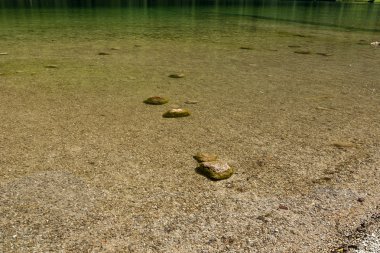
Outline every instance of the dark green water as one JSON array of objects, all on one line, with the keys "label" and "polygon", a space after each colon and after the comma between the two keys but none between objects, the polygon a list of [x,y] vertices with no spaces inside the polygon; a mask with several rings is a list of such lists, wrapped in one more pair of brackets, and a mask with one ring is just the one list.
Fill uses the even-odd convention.
[{"label": "dark green water", "polygon": [[232,17],[236,19],[242,18],[253,21],[258,20],[265,20],[278,23],[306,24],[315,26],[368,31],[380,31],[380,4],[356,3],[319,2],[307,1],[259,1],[227,0],[217,1],[213,0],[199,1],[194,0],[150,1],[94,1],[45,1],[27,0],[19,1],[1,0],[0,5],[0,22],[2,28],[15,28],[25,25],[44,28],[57,25],[64,29],[68,26],[72,28],[84,25],[88,27],[102,25],[123,26],[141,26],[145,28],[161,24],[177,26],[183,29],[196,29],[199,23],[213,26],[218,19],[228,19]]}]

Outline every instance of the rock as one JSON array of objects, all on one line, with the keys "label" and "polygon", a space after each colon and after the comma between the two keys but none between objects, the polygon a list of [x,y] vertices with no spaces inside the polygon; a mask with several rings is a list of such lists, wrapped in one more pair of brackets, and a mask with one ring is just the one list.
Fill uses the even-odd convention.
[{"label": "rock", "polygon": [[58,65],[46,65],[43,67],[48,68],[56,68],[54,69],[58,68]]},{"label": "rock", "polygon": [[240,49],[245,50],[253,50],[253,48],[249,47],[240,47]]},{"label": "rock", "polygon": [[192,157],[194,158],[194,159],[200,163],[204,162],[215,161],[216,161],[218,157],[217,156],[217,155],[206,153],[198,153]]},{"label": "rock", "polygon": [[364,197],[360,197],[356,200],[361,203],[365,201],[365,198]]},{"label": "rock", "polygon": [[160,105],[168,103],[169,101],[168,99],[158,96],[154,96],[152,97],[147,98],[149,99],[144,100],[144,103],[152,105]]},{"label": "rock", "polygon": [[176,108],[178,109],[171,109],[165,113],[163,115],[164,118],[170,118],[185,117],[190,116],[190,112],[186,109]]},{"label": "rock", "polygon": [[197,104],[198,102],[199,101],[192,100],[188,100],[184,102],[186,103],[184,104]]},{"label": "rock", "polygon": [[8,55],[8,53],[6,52],[0,52],[0,55]]},{"label": "rock", "polygon": [[110,53],[104,52],[99,52],[98,55],[110,55]]},{"label": "rock", "polygon": [[169,77],[172,78],[182,78],[186,76],[182,73],[178,73],[180,74],[170,74]]},{"label": "rock", "polygon": [[294,51],[294,53],[299,54],[311,54],[311,52],[307,50],[296,50],[298,51]]},{"label": "rock", "polygon": [[284,210],[288,210],[289,209],[286,205],[280,204],[278,208]]},{"label": "rock", "polygon": [[111,50],[120,50],[120,47],[113,47],[111,48],[109,49]]},{"label": "rock", "polygon": [[376,41],[369,44],[371,44],[371,45],[376,47],[380,45],[380,42]]},{"label": "rock", "polygon": [[332,54],[319,52],[315,53],[318,55],[325,56],[326,57],[334,55]]},{"label": "rock", "polygon": [[197,172],[213,180],[222,180],[231,177],[234,172],[234,169],[227,164],[226,162],[217,160],[219,161],[217,161],[203,162],[199,164],[199,167],[197,168]]},{"label": "rock", "polygon": [[341,149],[344,148],[349,148],[354,147],[354,144],[350,142],[335,142],[331,144],[336,147]]}]

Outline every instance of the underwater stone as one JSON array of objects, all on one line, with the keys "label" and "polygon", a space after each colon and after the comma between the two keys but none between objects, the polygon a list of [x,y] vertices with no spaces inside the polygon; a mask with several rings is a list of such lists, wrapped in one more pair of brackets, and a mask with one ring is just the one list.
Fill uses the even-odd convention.
[{"label": "underwater stone", "polygon": [[338,141],[340,142],[335,142],[331,144],[336,147],[341,149],[345,148],[349,148],[354,147],[354,144],[350,142],[342,142]]},{"label": "underwater stone", "polygon": [[58,65],[46,65],[43,67],[48,68],[58,68]]},{"label": "underwater stone", "polygon": [[216,161],[218,157],[217,156],[217,155],[206,153],[198,153],[192,157],[194,158],[194,159],[200,163],[204,162],[215,161]]},{"label": "underwater stone", "polygon": [[318,52],[315,54],[319,55],[329,57],[327,56],[332,56],[333,54],[326,53]]},{"label": "underwater stone", "polygon": [[8,53],[6,52],[0,52],[0,55],[8,55]]},{"label": "underwater stone", "polygon": [[190,115],[190,113],[187,109],[183,109],[177,108],[179,109],[172,109],[163,114],[163,117],[166,118],[173,118],[182,117],[186,117]]},{"label": "underwater stone", "polygon": [[298,51],[294,51],[294,53],[301,54],[311,54],[311,52],[307,50],[296,50]]},{"label": "underwater stone", "polygon": [[222,180],[231,177],[234,172],[234,169],[227,164],[226,162],[222,161],[209,161],[211,162],[206,162],[200,163],[198,168],[197,169],[198,173],[199,173],[213,180]]},{"label": "underwater stone", "polygon": [[149,99],[144,100],[144,103],[152,105],[160,105],[168,103],[169,101],[168,99],[158,96],[154,96],[152,97],[147,98]]},{"label": "underwater stone", "polygon": [[184,102],[186,103],[184,104],[197,104],[198,102],[199,101],[192,100],[188,100]]},{"label": "underwater stone", "polygon": [[182,73],[178,73],[180,74],[170,74],[169,77],[172,78],[182,78],[186,76]]}]

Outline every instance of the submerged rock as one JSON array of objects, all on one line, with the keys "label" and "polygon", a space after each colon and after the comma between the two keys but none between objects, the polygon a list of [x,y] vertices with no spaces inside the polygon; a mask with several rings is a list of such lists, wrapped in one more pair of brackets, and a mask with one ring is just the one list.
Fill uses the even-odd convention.
[{"label": "submerged rock", "polygon": [[319,55],[329,57],[327,56],[331,56],[334,54],[326,53],[318,52],[315,54]]},{"label": "submerged rock", "polygon": [[186,109],[176,108],[178,109],[172,109],[163,114],[163,117],[166,118],[170,118],[185,117],[190,116],[190,112]]},{"label": "submerged rock", "polygon": [[188,100],[184,102],[186,103],[184,104],[196,104],[199,102],[195,100]]},{"label": "submerged rock", "polygon": [[218,161],[214,161],[204,162],[200,163],[198,169],[197,167],[197,172],[213,180],[222,180],[231,177],[234,172],[234,169],[227,164],[226,162],[216,160]]},{"label": "submerged rock", "polygon": [[147,98],[149,99],[144,100],[144,103],[154,105],[160,105],[168,103],[169,101],[168,99],[158,96],[154,96],[152,97]]},{"label": "submerged rock", "polygon": [[174,78],[182,78],[186,76],[182,73],[178,73],[180,74],[171,74],[167,77]]},{"label": "submerged rock", "polygon": [[335,142],[331,144],[336,147],[341,149],[345,148],[349,148],[354,147],[354,144],[350,142]]},{"label": "submerged rock", "polygon": [[8,55],[8,53],[6,52],[0,52],[0,55]]},{"label": "submerged rock", "polygon": [[299,54],[311,54],[311,52],[307,50],[296,50],[298,51],[294,51],[294,53]]},{"label": "submerged rock", "polygon": [[217,155],[206,153],[198,153],[192,157],[194,158],[194,159],[200,163],[204,162],[215,161],[216,161],[218,157],[217,156]]},{"label": "submerged rock", "polygon": [[48,68],[54,68],[54,69],[58,68],[58,65],[46,65],[43,67]]}]

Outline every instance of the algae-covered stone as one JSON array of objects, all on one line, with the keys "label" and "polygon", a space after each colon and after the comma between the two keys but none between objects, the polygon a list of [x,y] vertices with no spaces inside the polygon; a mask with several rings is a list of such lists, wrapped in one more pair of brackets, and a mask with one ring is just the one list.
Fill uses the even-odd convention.
[{"label": "algae-covered stone", "polygon": [[170,74],[169,77],[172,78],[182,78],[186,76],[182,73],[178,73],[180,74]]},{"label": "algae-covered stone", "polygon": [[217,156],[217,155],[206,153],[198,153],[192,157],[194,158],[194,159],[200,163],[204,162],[215,161],[216,161],[218,157]]},{"label": "algae-covered stone", "polygon": [[176,109],[172,109],[163,114],[163,117],[166,118],[173,118],[182,117],[186,117],[190,115],[190,113],[187,109],[183,109],[180,108]]},{"label": "algae-covered stone", "polygon": [[152,96],[154,97],[150,97],[145,100],[144,99],[144,103],[154,105],[160,105],[168,103],[169,101],[168,99],[158,96]]},{"label": "algae-covered stone", "polygon": [[234,169],[227,164],[226,162],[222,161],[209,161],[211,162],[206,162],[200,163],[198,168],[197,169],[198,172],[203,175],[213,180],[222,180],[231,177],[234,172]]}]

